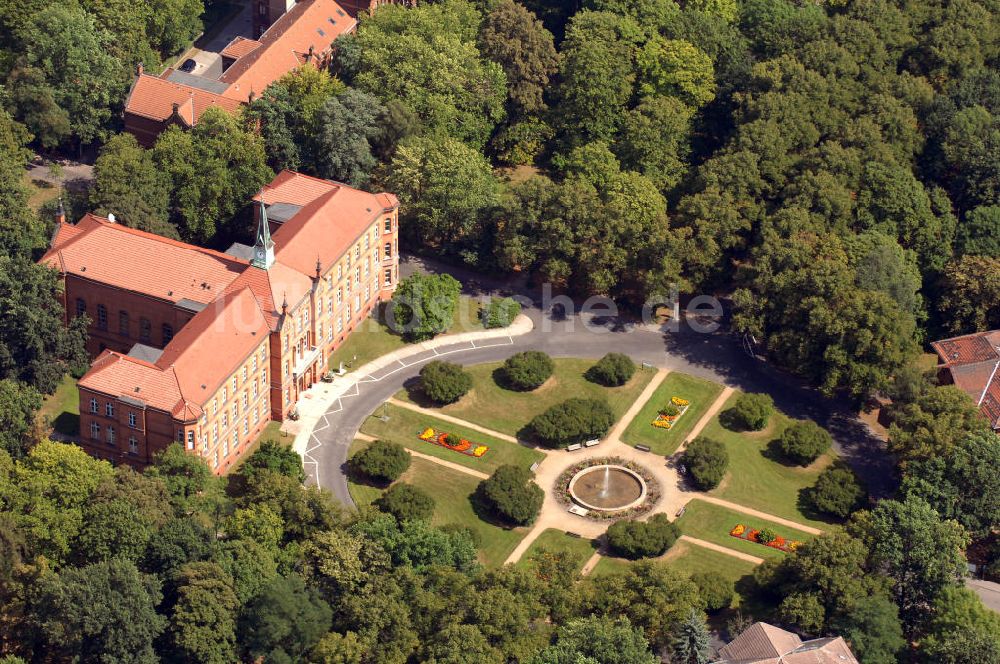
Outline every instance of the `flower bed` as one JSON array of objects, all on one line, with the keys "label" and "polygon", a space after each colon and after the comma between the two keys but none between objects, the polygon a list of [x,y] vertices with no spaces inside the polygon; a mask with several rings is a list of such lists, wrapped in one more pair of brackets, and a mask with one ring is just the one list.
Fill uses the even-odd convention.
[{"label": "flower bed", "polygon": [[679,418],[686,412],[690,405],[689,401],[677,396],[673,396],[670,403],[658,412],[657,417],[650,423],[655,427],[667,430],[671,429]]},{"label": "flower bed", "polygon": [[749,528],[743,524],[738,524],[729,532],[730,536],[766,546],[785,552],[793,552],[803,543],[796,540],[788,540],[774,533],[768,529],[755,529]]},{"label": "flower bed", "polygon": [[483,456],[489,449],[487,446],[473,443],[466,439],[457,437],[446,432],[440,432],[429,427],[417,435],[420,439],[466,455],[478,458]]},{"label": "flower bed", "polygon": [[627,460],[617,457],[601,457],[584,460],[574,464],[565,469],[556,480],[556,497],[563,504],[567,506],[576,505],[569,491],[569,483],[575,475],[586,468],[605,465],[621,466],[634,472],[642,478],[646,486],[646,499],[640,504],[623,510],[613,511],[605,511],[591,510],[586,517],[596,520],[614,520],[637,517],[650,511],[656,504],[661,496],[659,484],[646,469],[639,465]]}]

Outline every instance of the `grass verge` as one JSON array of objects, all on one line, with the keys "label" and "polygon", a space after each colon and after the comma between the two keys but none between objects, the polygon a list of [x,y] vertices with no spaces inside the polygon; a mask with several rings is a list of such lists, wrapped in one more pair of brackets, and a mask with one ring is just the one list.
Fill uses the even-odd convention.
[{"label": "grass verge", "polygon": [[63,378],[52,395],[46,396],[39,412],[39,416],[49,421],[55,431],[67,436],[78,436],[80,419],[79,414],[79,392],[76,379],[67,373]]},{"label": "grass verge", "polygon": [[736,391],[723,407],[719,415],[707,424],[701,435],[724,443],[729,453],[729,471],[720,486],[712,494],[736,503],[819,528],[828,528],[831,521],[812,511],[801,498],[804,489],[813,485],[821,472],[836,459],[832,451],[823,455],[807,468],[785,463],[775,445],[782,432],[795,421],[778,411],[772,417],[768,428],[761,432],[738,432],[725,428],[721,423],[727,409],[733,406],[740,393]]},{"label": "grass verge", "polygon": [[[362,432],[373,437],[398,443],[405,447],[486,473],[490,473],[501,465],[508,464],[527,467],[544,458],[544,454],[528,447],[489,436],[472,429],[437,420],[433,416],[413,411],[389,404],[387,410],[390,419],[385,422],[374,416],[370,416],[361,427]],[[487,445],[490,449],[480,458],[471,457],[419,439],[418,434],[428,427],[450,433],[477,443]],[[382,406],[377,412],[382,412]]]},{"label": "grass verge", "polygon": [[[472,496],[479,482],[476,478],[420,458],[413,458],[410,467],[398,481],[408,483],[425,491],[435,499],[435,507],[432,523],[437,526],[456,524],[469,528],[477,534],[479,556],[482,563],[489,567],[500,567],[527,532],[527,528],[505,528],[488,523],[477,516],[472,504]],[[373,486],[353,478],[348,482],[352,497],[359,506],[369,505],[381,495],[385,488]],[[352,454],[370,443],[355,441],[350,448]]]},{"label": "grass verge", "polygon": [[[381,356],[405,347],[409,344],[403,337],[391,330],[385,323],[382,308],[378,314],[362,320],[341,346],[331,354],[328,367],[337,371],[342,361],[346,369],[357,368]],[[479,316],[479,300],[465,296],[460,296],[452,325],[445,334],[454,334],[483,329]]]},{"label": "grass verge", "polygon": [[688,503],[685,513],[676,522],[682,533],[692,537],[710,542],[763,559],[777,559],[788,555],[781,551],[767,546],[730,536],[730,531],[738,524],[742,524],[749,528],[769,528],[782,537],[788,540],[796,540],[804,542],[813,538],[811,534],[763,519],[756,518],[721,506],[695,499]]},{"label": "grass verge", "polygon": [[[607,399],[617,421],[625,413],[654,375],[650,370],[639,370],[624,386],[609,388],[588,381],[583,375],[594,363],[593,359],[559,358],[554,360],[555,368],[552,378],[535,390],[526,393],[502,387],[501,363],[487,363],[465,367],[473,378],[473,389],[455,403],[437,409],[441,412],[507,434],[529,437],[525,429],[532,418],[552,406],[572,397]],[[417,386],[399,391],[395,398],[428,406]]]},{"label": "grass verge", "polygon": [[[645,444],[655,453],[670,456],[677,450],[690,432],[723,390],[723,385],[681,373],[671,372],[654,392],[635,418],[630,422],[621,439],[629,445]],[[690,406],[671,429],[666,430],[652,426],[660,408],[669,403],[674,395],[690,401]]]},{"label": "grass verge", "polygon": [[517,566],[528,567],[533,566],[532,557],[544,550],[556,554],[567,554],[574,557],[575,571],[578,573],[593,554],[596,549],[596,544],[593,540],[571,536],[565,532],[554,528],[549,528],[542,532],[528,548],[518,561]]}]

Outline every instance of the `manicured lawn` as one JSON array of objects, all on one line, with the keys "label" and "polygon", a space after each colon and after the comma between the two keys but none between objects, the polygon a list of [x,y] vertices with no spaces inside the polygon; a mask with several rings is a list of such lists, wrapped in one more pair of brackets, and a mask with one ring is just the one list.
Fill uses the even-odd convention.
[{"label": "manicured lawn", "polygon": [[79,393],[76,381],[71,375],[67,374],[59,384],[54,394],[46,397],[40,410],[39,415],[50,422],[56,432],[69,436],[77,436],[79,432]]},{"label": "manicured lawn", "polygon": [[[413,458],[410,467],[398,481],[408,483],[425,491],[435,499],[435,508],[432,523],[438,526],[456,524],[470,528],[477,533],[479,542],[478,550],[481,562],[488,567],[500,567],[527,532],[526,528],[506,529],[479,519],[472,506],[471,497],[479,483],[476,478],[423,459]],[[384,491],[379,488],[351,481],[350,486],[351,495],[359,506],[371,504]],[[359,440],[352,444],[353,451]]]},{"label": "manicured lawn", "polygon": [[[489,363],[469,366],[465,368],[473,377],[473,389],[456,403],[440,408],[440,412],[512,435],[519,435],[533,417],[551,406],[573,397],[606,399],[618,420],[631,405],[654,374],[648,370],[638,370],[629,382],[620,387],[608,388],[586,380],[582,374],[594,364],[595,360],[570,358],[566,359],[554,359],[555,369],[553,376],[544,384],[532,392],[520,392],[502,387],[497,383],[495,374],[503,363]],[[418,401],[421,396],[404,389],[395,395],[399,400]]]},{"label": "manicured lawn", "polygon": [[[629,425],[622,437],[623,441],[631,445],[642,444],[649,446],[654,453],[668,456],[674,453],[703,415],[723,390],[723,385],[681,373],[672,372],[668,375]],[[690,405],[671,429],[661,429],[652,425],[660,409],[669,403],[674,395],[689,400]]]},{"label": "manicured lawn", "polygon": [[[396,442],[408,448],[490,474],[500,465],[509,464],[527,467],[544,458],[543,453],[525,446],[491,437],[478,431],[438,420],[432,416],[412,411],[389,404],[388,409],[389,420],[385,422],[374,416],[369,417],[360,428],[363,433],[381,439]],[[487,445],[490,449],[479,459],[419,439],[417,435],[430,426],[438,431],[444,431],[476,443]],[[381,406],[377,413],[383,413]]]},{"label": "manicured lawn", "polygon": [[575,555],[577,559],[576,570],[578,572],[594,553],[596,546],[595,541],[579,537],[574,537],[561,530],[550,528],[542,532],[524,553],[517,563],[520,566],[532,566],[531,558],[543,549],[549,552],[554,553]]},{"label": "manicured lawn", "polygon": [[[409,345],[402,337],[389,329],[380,313],[361,321],[342,346],[330,355],[329,367],[337,371],[342,361],[347,370],[359,367],[379,357]],[[465,296],[460,296],[453,323],[446,334],[454,334],[483,328],[479,318],[479,300]]]},{"label": "manicured lawn", "polygon": [[730,536],[730,531],[738,524],[743,524],[748,528],[771,528],[774,532],[788,540],[808,541],[813,535],[766,520],[753,517],[717,505],[694,499],[687,506],[684,515],[677,520],[677,524],[683,534],[717,544],[761,558],[783,558],[786,554],[780,550]]},{"label": "manicured lawn", "polygon": [[[725,428],[717,416],[702,430],[702,435],[724,443],[729,453],[729,470],[721,485],[712,494],[740,504],[822,529],[829,527],[829,521],[816,520],[814,514],[805,514],[799,503],[800,491],[814,484],[818,476],[835,458],[832,452],[825,454],[810,466],[805,468],[784,463],[773,451],[773,442],[794,421],[778,411],[772,418],[768,428],[761,432],[736,432]],[[720,417],[734,404],[739,395],[737,391],[720,410]]]},{"label": "manicured lawn", "polygon": [[[683,541],[679,541],[669,550],[663,560],[668,566],[689,577],[698,573],[707,573],[731,580],[734,584],[744,577],[752,574],[756,566],[752,563],[718,552]],[[739,605],[740,597],[738,593],[734,604]]]},{"label": "manicured lawn", "polygon": [[603,576],[620,572],[627,570],[633,562],[625,559],[607,556],[603,556],[591,571],[589,576]]}]

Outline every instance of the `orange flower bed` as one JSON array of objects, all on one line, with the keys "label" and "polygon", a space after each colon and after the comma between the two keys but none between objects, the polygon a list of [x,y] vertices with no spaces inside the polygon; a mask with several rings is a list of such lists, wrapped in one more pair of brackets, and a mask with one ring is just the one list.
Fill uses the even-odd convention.
[{"label": "orange flower bed", "polygon": [[729,532],[730,536],[766,546],[785,552],[794,552],[803,543],[795,540],[789,540],[779,535],[775,535],[774,539],[768,542],[763,542],[758,539],[761,529],[749,529],[743,524],[738,524]]},{"label": "orange flower bed", "polygon": [[460,453],[478,458],[483,456],[487,452],[489,448],[484,445],[475,444],[466,439],[457,437],[445,432],[440,432],[429,427],[417,435],[420,439]]}]

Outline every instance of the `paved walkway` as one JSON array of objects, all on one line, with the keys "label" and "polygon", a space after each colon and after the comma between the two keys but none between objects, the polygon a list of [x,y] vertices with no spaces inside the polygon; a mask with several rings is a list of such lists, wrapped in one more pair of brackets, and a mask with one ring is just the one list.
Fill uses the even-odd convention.
[{"label": "paved walkway", "polygon": [[634,402],[612,428],[606,437],[609,442],[620,442],[622,436],[628,427],[652,396],[655,391],[663,382],[670,372],[670,369],[659,369]]},{"label": "paved walkway", "polygon": [[436,409],[422,407],[413,403],[390,398],[388,402],[398,407],[404,408],[416,412],[426,414],[440,420],[448,422],[467,428],[472,429],[499,439],[516,444],[522,444],[514,437],[479,425],[456,417],[445,414]]},{"label": "paved walkway", "polygon": [[758,565],[764,562],[764,559],[714,543],[685,535],[681,535],[677,540],[682,541],[704,548],[708,549],[740,559]]},{"label": "paved walkway", "polygon": [[798,522],[781,517],[712,496],[703,494],[699,494],[693,497],[706,502],[714,504],[755,517],[772,521],[776,523],[814,535],[821,535],[823,531],[814,527],[805,525]]},{"label": "paved walkway", "polygon": [[600,561],[603,556],[600,551],[595,551],[593,555],[586,561],[580,572],[580,576],[586,576],[593,570]]}]

